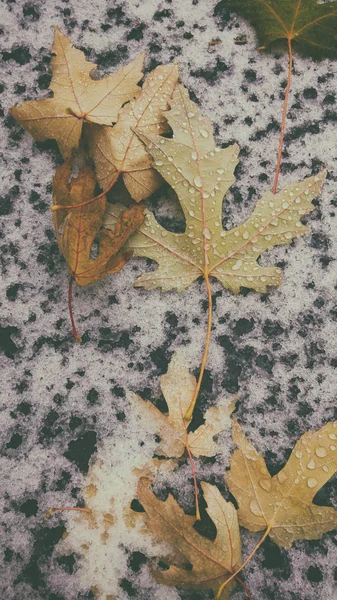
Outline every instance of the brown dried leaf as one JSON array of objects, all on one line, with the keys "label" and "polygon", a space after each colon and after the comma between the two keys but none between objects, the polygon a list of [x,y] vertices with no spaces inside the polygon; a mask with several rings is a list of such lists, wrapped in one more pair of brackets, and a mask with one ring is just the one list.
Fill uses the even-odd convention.
[{"label": "brown dried leaf", "polygon": [[52,77],[50,88],[54,93],[53,98],[33,101],[26,101],[21,107],[15,106],[11,108],[10,113],[37,140],[55,139],[64,158],[69,156],[72,148],[78,147],[84,121],[106,125],[110,125],[117,120],[119,110],[123,104],[139,94],[140,89],[136,84],[142,77],[142,68],[144,60],[144,54],[138,57],[128,65],[120,69],[115,73],[99,80],[94,80],[90,75],[97,65],[86,60],[83,52],[73,47],[69,38],[61,33],[56,26],[52,51],[54,55],[51,61]]},{"label": "brown dried leaf", "polygon": [[[225,501],[216,487],[206,483],[202,483],[206,501],[208,505],[207,511],[217,528],[217,535],[214,542],[200,535],[194,528],[195,518],[185,514],[171,494],[165,502],[158,500],[151,490],[149,480],[143,479],[139,481],[138,497],[148,516],[148,525],[152,532],[162,540],[168,543],[177,557],[176,561],[172,558],[166,559],[170,564],[169,569],[163,571],[152,567],[152,574],[158,582],[167,585],[190,589],[210,589],[216,592],[222,583],[227,580],[231,573],[235,572],[241,563],[241,545],[236,512],[234,506],[230,503]],[[228,600],[235,583],[231,582],[225,589],[222,598]],[[182,565],[182,557],[192,565],[192,569],[188,570],[178,565]]]},{"label": "brown dried leaf", "polygon": [[144,402],[139,396],[129,391],[127,397],[132,404],[134,409],[138,410],[140,420],[145,420],[145,426],[161,438],[158,444],[157,454],[162,456],[178,458],[183,455],[188,445],[192,454],[197,457],[201,456],[213,456],[219,452],[220,448],[213,438],[222,431],[231,426],[230,416],[235,404],[230,400],[219,401],[217,406],[209,408],[204,415],[205,421],[196,431],[187,433],[184,416],[191,403],[196,386],[196,378],[190,374],[185,361],[181,352],[176,352],[173,356],[166,374],[161,377],[161,388],[168,406],[168,415],[164,414],[150,402]]},{"label": "brown dried leaf", "polygon": [[[83,286],[98,280],[104,276],[119,271],[130,256],[130,252],[120,251],[130,234],[134,232],[143,219],[143,208],[139,206],[134,206],[121,213],[115,233],[101,228],[103,216],[106,208],[106,198],[103,197],[93,202],[81,207],[70,210],[60,210],[53,213],[54,224],[59,247],[67,262],[69,270],[78,285]],[[68,159],[63,165],[58,168],[53,180],[53,197],[54,205],[75,206],[93,197],[96,183],[95,173],[87,164],[82,168],[76,178],[71,179],[72,171],[72,160]],[[94,242],[98,243],[98,252],[95,260],[90,257]]]},{"label": "brown dried leaf", "polygon": [[330,479],[337,469],[337,421],[328,423],[319,430],[313,433],[306,432],[297,442],[285,467],[274,477],[270,476],[263,458],[255,449],[245,436],[240,426],[234,420],[233,429],[233,439],[239,448],[232,455],[230,471],[226,474],[226,480],[230,490],[239,503],[239,523],[251,531],[259,531],[271,527],[270,537],[281,546],[290,547],[296,539],[318,539],[326,532],[337,527],[337,511],[332,508],[315,505],[311,502],[319,489]]},{"label": "brown dried leaf", "polygon": [[159,134],[167,132],[168,128],[167,121],[161,112],[167,109],[167,103],[171,96],[178,79],[178,69],[176,65],[170,64],[156,67],[147,77],[138,98],[132,101],[121,109],[117,123],[113,128],[92,126],[90,133],[90,140],[91,153],[95,163],[98,182],[102,189],[107,189],[118,177],[122,172],[125,185],[131,195],[136,201],[140,201],[150,196],[159,186],[162,180],[158,172],[152,168],[152,158],[133,130],[134,128],[146,134],[155,133]]}]

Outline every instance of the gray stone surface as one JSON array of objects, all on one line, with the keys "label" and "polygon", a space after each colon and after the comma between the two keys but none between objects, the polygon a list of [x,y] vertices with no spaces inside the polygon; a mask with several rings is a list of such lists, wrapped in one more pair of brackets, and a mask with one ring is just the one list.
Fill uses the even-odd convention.
[{"label": "gray stone surface", "polygon": [[[77,505],[89,460],[108,438],[127,435],[130,410],[124,397],[125,388],[139,392],[147,399],[159,397],[159,380],[176,348],[183,346],[193,372],[198,373],[205,333],[205,288],[200,281],[181,294],[142,291],[131,286],[136,274],[152,267],[144,261],[133,259],[121,273],[75,293],[74,308],[83,344],[73,344],[66,308],[67,280],[66,266],[58,250],[49,212],[52,175],[61,158],[53,142],[35,143],[7,113],[14,103],[47,96],[54,24],[59,26],[106,74],[145,50],[148,68],[177,58],[182,80],[205,113],[214,121],[217,144],[239,143],[241,150],[237,180],[224,201],[224,227],[232,227],[248,216],[263,191],[272,186],[287,65],[286,56],[258,55],[253,30],[234,16],[228,17],[225,0],[128,1],[109,0],[39,1],[7,0],[0,7],[2,27],[1,112],[2,196],[1,259],[4,291],[1,324],[2,369],[1,466],[7,488],[2,501],[3,597],[9,600],[82,600],[93,597],[79,585],[77,556],[63,558],[55,547],[63,532],[67,516],[57,516],[47,522],[43,515],[50,506]],[[315,211],[307,220],[313,232],[289,245],[269,251],[260,262],[284,268],[284,285],[261,296],[244,289],[238,297],[231,296],[216,280],[212,283],[215,312],[212,345],[198,406],[198,417],[221,395],[240,392],[237,416],[252,441],[263,454],[273,475],[282,467],[298,437],[308,429],[316,429],[336,417],[337,319],[336,284],[337,233],[336,212],[336,62],[314,63],[296,56],[280,186],[328,168],[328,177]],[[255,600],[323,600],[336,598],[336,531],[315,542],[297,542],[291,550],[280,549],[267,540],[243,575]],[[120,575],[120,598],[206,600],[211,594],[152,588],[142,556],[131,554],[127,569]],[[224,452],[220,462],[197,461],[198,477],[217,483],[227,495],[222,479],[231,449],[230,436],[223,436]],[[193,509],[192,480],[187,466],[167,482],[186,510]],[[165,188],[148,202],[162,222],[171,229],[184,227],[175,206],[165,207]],[[317,494],[316,502],[337,508],[336,477]],[[130,438],[129,456],[141,452],[141,437]],[[243,531],[244,551],[253,545],[254,537]],[[233,39],[240,34],[247,35],[247,45],[236,46]],[[232,597],[241,600],[246,596],[239,588]],[[208,41],[219,37],[221,44],[209,47]]]}]

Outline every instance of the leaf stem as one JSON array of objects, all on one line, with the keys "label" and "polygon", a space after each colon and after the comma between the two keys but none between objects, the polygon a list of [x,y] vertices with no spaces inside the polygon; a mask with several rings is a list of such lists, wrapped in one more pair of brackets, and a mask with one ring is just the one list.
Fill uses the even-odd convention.
[{"label": "leaf stem", "polygon": [[56,508],[51,508],[46,512],[45,517],[48,518],[56,511],[78,511],[82,512],[91,513],[91,509],[78,507],[54,507]]},{"label": "leaf stem", "polygon": [[184,416],[184,421],[190,422],[192,418],[197,399],[199,394],[202,381],[208,356],[210,343],[212,323],[212,316],[213,312],[212,301],[212,295],[210,282],[207,270],[204,274],[205,282],[207,290],[208,308],[208,318],[207,331],[204,351],[197,383],[193,397],[190,405]]},{"label": "leaf stem", "polygon": [[250,591],[247,586],[240,578],[236,576],[235,578],[237,582],[241,585],[245,592],[249,600],[253,600],[251,595]]},{"label": "leaf stem", "polygon": [[261,545],[269,534],[272,528],[269,524],[268,526],[262,537],[250,553],[246,558],[238,570],[229,577],[220,587],[215,597],[215,600],[220,600],[223,590],[232,579],[236,578],[237,574],[244,568],[251,559]]},{"label": "leaf stem", "polygon": [[284,101],[283,108],[283,112],[281,125],[281,129],[276,169],[273,187],[272,191],[275,194],[277,190],[278,181],[279,177],[281,164],[283,147],[288,105],[289,95],[291,83],[292,71],[293,63],[292,42],[292,38],[288,36],[288,75]]},{"label": "leaf stem", "polygon": [[188,444],[188,434],[186,429],[186,450],[188,454],[191,466],[192,473],[193,477],[194,489],[195,496],[196,510],[196,520],[201,520],[200,512],[199,507],[199,492],[197,484],[197,480],[195,466],[194,460]]},{"label": "leaf stem", "polygon": [[72,327],[73,337],[74,335],[75,342],[81,342],[82,340],[78,333],[75,322],[73,313],[72,302],[72,294],[74,278],[72,274],[69,279],[68,292],[68,307],[70,319]]}]

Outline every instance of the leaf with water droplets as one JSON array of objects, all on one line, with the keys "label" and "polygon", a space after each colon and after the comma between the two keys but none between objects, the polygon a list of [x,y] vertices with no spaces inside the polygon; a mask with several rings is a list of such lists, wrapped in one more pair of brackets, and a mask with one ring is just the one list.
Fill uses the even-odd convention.
[{"label": "leaf with water droplets", "polygon": [[238,502],[239,506],[238,516],[240,524],[252,531],[259,531],[271,527],[270,537],[281,546],[290,547],[295,539],[318,539],[326,532],[337,527],[337,509],[315,505],[312,501],[319,489],[333,476],[337,469],[337,421],[328,423],[315,433],[306,432],[297,442],[286,465],[277,475],[271,477],[267,469],[265,462],[245,436],[238,423],[234,420],[233,429],[233,439],[238,447],[234,452],[231,459],[231,468],[225,477],[230,490]]},{"label": "leaf with water droplets", "polygon": [[138,95],[140,90],[136,83],[143,77],[142,68],[145,55],[141,55],[125,67],[120,68],[117,72],[101,79],[95,80],[91,77],[91,72],[96,68],[95,64],[87,61],[83,52],[73,47],[69,38],[61,33],[56,26],[52,51],[54,55],[51,61],[52,77],[50,88],[54,94],[52,98],[25,102],[21,107],[15,106],[11,108],[10,113],[37,140],[55,139],[63,156],[67,158],[71,153],[72,148],[78,147],[84,121],[106,125],[110,125],[117,121],[118,113],[123,104]]},{"label": "leaf with water droplets", "polygon": [[[169,564],[167,571],[152,567],[151,572],[157,581],[165,585],[191,589],[209,589],[217,592],[220,586],[241,564],[241,544],[236,511],[232,503],[225,501],[216,487],[206,483],[201,483],[208,507],[207,512],[217,528],[217,535],[214,542],[200,535],[194,528],[195,518],[185,514],[171,494],[164,502],[157,499],[150,488],[149,482],[145,479],[139,481],[138,496],[148,516],[148,525],[152,532],[162,540],[168,543],[175,553],[172,558],[166,559]],[[223,600],[229,600],[231,591],[236,583],[230,582],[221,596]],[[192,568],[187,570],[181,566],[183,562],[191,564]]]},{"label": "leaf with water droplets", "polygon": [[261,49],[266,49],[273,51],[287,46],[287,41],[291,40],[294,50],[305,56],[316,58],[335,58],[337,51],[336,43],[337,25],[337,11],[333,2],[319,3],[315,0],[228,0],[227,8],[234,11],[247,20],[254,26]]},{"label": "leaf with water droplets", "polygon": [[[324,172],[298,183],[290,184],[277,194],[267,191],[258,202],[250,218],[242,224],[228,231],[222,229],[222,198],[234,181],[234,169],[237,163],[238,149],[236,144],[223,150],[215,147],[210,119],[201,116],[198,108],[189,98],[186,89],[180,85],[174,92],[170,110],[165,114],[174,134],[174,139],[164,138],[155,134],[139,135],[153,156],[155,166],[176,192],[184,212],[186,223],[186,231],[180,234],[169,232],[158,223],[151,212],[145,211],[144,223],[129,240],[127,245],[137,256],[150,258],[159,264],[157,269],[136,279],[135,286],[142,286],[147,289],[160,288],[165,291],[175,288],[179,291],[183,290],[199,277],[206,274],[220,280],[224,287],[237,294],[242,286],[266,293],[267,285],[280,285],[282,269],[274,267],[264,267],[257,262],[260,255],[267,249],[279,244],[289,243],[294,237],[302,235],[309,229],[300,222],[301,217],[313,209],[312,200],[319,192],[325,176]],[[104,226],[113,230],[119,207],[109,207]]]},{"label": "leaf with water droplets", "polygon": [[161,388],[168,407],[168,414],[164,414],[150,402],[146,402],[132,392],[128,392],[127,398],[132,405],[134,411],[138,411],[138,417],[148,430],[160,437],[155,454],[169,458],[182,456],[188,447],[194,456],[213,456],[220,452],[220,448],[213,438],[220,433],[231,426],[231,414],[234,409],[235,401],[222,399],[218,401],[217,406],[208,408],[204,416],[205,422],[197,430],[187,433],[187,424],[183,417],[191,403],[196,387],[196,378],[190,374],[182,353],[178,351],[174,355],[169,365],[167,373],[161,377]]},{"label": "leaf with water droplets", "polygon": [[166,133],[168,129],[167,121],[161,112],[167,110],[167,105],[178,79],[178,65],[170,64],[159,66],[147,76],[138,98],[124,106],[120,112],[117,124],[113,127],[101,127],[93,125],[90,129],[90,149],[95,165],[98,182],[102,189],[108,189],[121,173],[126,187],[133,198],[137,201],[143,200],[150,196],[159,186],[162,180],[158,172],[152,166],[152,158],[134,131],[135,128],[145,134],[155,133],[159,134]]},{"label": "leaf with water droplets", "polygon": [[[143,208],[139,206],[134,206],[121,212],[114,233],[105,229],[101,229],[106,206],[106,198],[103,197],[82,207],[69,210],[63,209],[53,213],[54,224],[60,250],[66,259],[70,272],[78,285],[83,286],[98,280],[104,276],[119,271],[131,255],[131,251],[121,250],[122,246],[143,220]],[[72,159],[70,158],[57,169],[53,181],[53,200],[55,205],[68,206],[75,206],[93,197],[96,182],[94,171],[86,164],[80,169],[77,177],[72,178]],[[91,256],[94,243],[98,246],[96,258]]]}]

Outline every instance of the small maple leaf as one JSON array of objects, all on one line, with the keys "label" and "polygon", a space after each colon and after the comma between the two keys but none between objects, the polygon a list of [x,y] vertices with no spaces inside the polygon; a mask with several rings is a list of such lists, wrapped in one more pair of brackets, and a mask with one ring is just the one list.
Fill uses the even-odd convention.
[{"label": "small maple leaf", "polygon": [[[148,480],[141,478],[138,489],[138,497],[148,516],[147,524],[153,533],[172,547],[176,554],[176,560],[169,558],[170,565],[168,570],[151,569],[152,574],[158,582],[170,586],[191,589],[210,589],[216,592],[222,583],[228,579],[231,573],[235,572],[241,563],[241,546],[238,522],[235,508],[230,502],[226,502],[216,487],[204,482],[201,483],[208,507],[207,512],[217,528],[217,535],[214,542],[200,535],[194,528],[195,518],[186,514],[170,494],[165,502],[157,499],[151,490]],[[229,583],[222,596],[223,600],[229,600],[234,581]],[[192,569],[188,570],[182,567],[183,562],[192,564]]]},{"label": "small maple leaf", "polygon": [[[53,219],[59,247],[67,262],[70,272],[78,285],[83,286],[98,280],[105,275],[119,271],[130,256],[130,251],[125,252],[120,250],[128,237],[139,225],[143,219],[143,208],[139,206],[134,206],[121,212],[115,233],[101,228],[106,205],[106,198],[102,197],[94,202],[71,210],[61,210],[53,212]],[[92,197],[96,183],[94,171],[86,164],[80,171],[76,178],[71,179],[72,171],[72,159],[70,158],[58,168],[53,180],[53,200],[55,205],[74,206]],[[97,257],[92,260],[90,255],[96,238],[99,247]]]},{"label": "small maple leaf", "polygon": [[337,10],[332,2],[318,4],[316,0],[228,0],[228,9],[234,11],[247,20],[254,26],[261,49],[275,50],[275,44],[284,40],[293,42],[294,49],[305,56],[321,58],[335,57],[337,53],[336,41],[337,33]]},{"label": "small maple leaf", "polygon": [[55,94],[52,98],[25,102],[21,107],[15,106],[10,109],[10,113],[36,140],[41,141],[52,138],[56,140],[62,154],[66,159],[71,153],[72,148],[78,147],[82,129],[83,122],[87,121],[104,125],[110,125],[117,120],[119,110],[123,104],[139,94],[140,89],[136,83],[143,77],[142,68],[145,55],[141,55],[128,65],[120,69],[115,73],[99,80],[94,80],[90,75],[97,65],[86,60],[83,52],[73,47],[69,38],[61,33],[56,26],[54,41],[52,50],[54,55],[51,61],[52,77],[50,88]]},{"label": "small maple leaf", "polygon": [[122,108],[119,115],[117,123],[114,127],[104,127],[92,126],[90,132],[90,143],[91,153],[95,163],[98,182],[102,189],[108,189],[121,173],[126,187],[135,201],[140,201],[150,196],[159,186],[162,180],[159,174],[152,166],[152,157],[132,129],[136,128],[145,133],[154,133],[161,134],[167,132],[168,128],[167,122],[161,111],[167,110],[167,103],[171,96],[178,79],[178,66],[170,64],[157,67],[149,74],[144,83],[139,97]]},{"label": "small maple leaf", "polygon": [[337,469],[337,421],[329,423],[314,433],[305,433],[297,442],[285,467],[274,477],[270,476],[263,458],[255,449],[245,436],[238,423],[234,420],[233,429],[233,439],[238,447],[232,455],[230,471],[226,474],[226,481],[231,492],[237,500],[239,505],[238,515],[240,524],[252,531],[259,531],[271,527],[270,537],[281,546],[290,547],[295,539],[318,539],[325,533],[337,527],[337,511],[329,507],[319,506],[312,503],[313,498],[320,488],[330,479]]},{"label": "small maple leaf", "polygon": [[195,457],[204,456],[213,456],[219,452],[220,448],[213,438],[225,429],[231,427],[231,420],[230,416],[235,404],[231,401],[219,401],[217,405],[208,409],[204,415],[205,421],[196,431],[187,433],[187,424],[184,416],[193,398],[196,386],[196,378],[190,374],[181,352],[176,352],[173,356],[166,374],[161,377],[161,388],[168,406],[168,414],[164,414],[150,402],[146,402],[132,392],[128,392],[127,396],[133,407],[138,412],[140,421],[145,422],[145,426],[160,437],[156,454],[170,458],[182,456],[188,447]]},{"label": "small maple leaf", "polygon": [[[313,209],[312,200],[319,192],[326,172],[300,182],[288,185],[277,194],[267,191],[258,202],[250,218],[239,226],[228,231],[222,230],[222,198],[234,181],[233,171],[237,163],[238,148],[236,144],[225,149],[215,148],[210,120],[201,116],[198,108],[189,98],[186,90],[181,84],[174,92],[170,110],[165,115],[174,132],[173,140],[156,135],[139,135],[150,151],[155,161],[154,165],[176,192],[186,218],[186,232],[181,234],[169,232],[159,224],[151,212],[145,211],[144,223],[126,245],[137,256],[150,258],[159,264],[157,269],[138,278],[134,285],[151,289],[160,287],[165,291],[175,288],[181,291],[202,275],[216,277],[224,287],[237,294],[242,286],[266,293],[267,285],[280,285],[282,272],[280,268],[260,266],[256,259],[266,250],[276,245],[288,243],[292,239],[307,232],[308,228],[300,222],[301,217]],[[109,207],[104,226],[113,230],[119,207]]]}]

